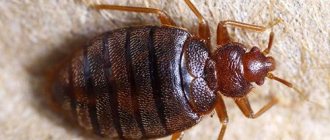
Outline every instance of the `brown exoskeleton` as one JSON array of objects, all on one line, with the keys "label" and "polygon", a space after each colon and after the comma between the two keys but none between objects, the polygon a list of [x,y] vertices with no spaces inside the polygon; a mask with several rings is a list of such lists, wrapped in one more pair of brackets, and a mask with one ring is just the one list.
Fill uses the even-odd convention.
[{"label": "brown exoskeleton", "polygon": [[292,88],[290,83],[273,75],[271,71],[275,70],[275,61],[272,57],[267,56],[272,46],[274,34],[270,34],[268,48],[261,52],[256,46],[247,52],[243,44],[232,41],[229,36],[226,27],[231,26],[262,32],[266,27],[254,25],[233,21],[223,21],[218,24],[216,50],[211,53],[210,30],[207,22],[189,0],[184,1],[198,18],[199,26],[198,34],[194,35],[184,29],[177,27],[171,18],[159,9],[109,5],[93,5],[92,8],[99,10],[114,10],[157,14],[163,26],[143,26],[123,28],[104,33],[91,41],[86,47],[82,47],[68,62],[51,77],[53,83],[50,88],[52,98],[58,106],[66,106],[63,110],[69,113],[83,127],[103,136],[116,137],[122,139],[142,139],[157,138],[172,135],[172,139],[177,139],[183,131],[197,124],[203,116],[215,109],[222,124],[219,139],[223,139],[228,121],[226,109],[222,96],[232,97],[245,116],[251,118],[256,118],[273,106],[278,101],[274,98],[260,110],[256,114],[251,108],[246,96],[250,91],[253,83],[262,85],[266,77],[276,80]]}]

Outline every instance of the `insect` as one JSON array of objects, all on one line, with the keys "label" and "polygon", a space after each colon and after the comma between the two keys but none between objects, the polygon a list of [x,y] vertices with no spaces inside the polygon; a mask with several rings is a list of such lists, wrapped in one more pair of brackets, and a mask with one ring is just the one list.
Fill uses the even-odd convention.
[{"label": "insect", "polygon": [[172,135],[172,139],[178,139],[185,130],[199,123],[202,117],[210,113],[215,109],[222,125],[219,135],[219,139],[223,139],[228,121],[226,109],[222,96],[231,97],[246,117],[251,118],[256,118],[272,107],[278,100],[273,96],[271,101],[255,114],[251,107],[247,95],[252,88],[252,82],[262,86],[265,77],[276,80],[292,88],[292,84],[275,76],[271,73],[275,68],[275,61],[273,57],[267,56],[271,49],[274,36],[274,32],[270,33],[268,46],[263,52],[257,47],[253,47],[250,51],[246,50],[244,45],[231,40],[226,27],[231,26],[261,32],[268,28],[229,20],[219,22],[217,30],[217,44],[215,51],[211,53],[210,30],[207,22],[196,8],[189,0],[184,1],[198,18],[199,29],[197,34],[192,34],[182,28],[177,27],[171,18],[163,11],[151,8],[105,5],[93,5],[92,8],[99,10],[114,10],[157,14],[162,26],[140,26],[123,28],[107,32],[95,38],[85,47],[76,52],[71,59],[64,64],[52,77],[51,92],[51,98],[68,114],[78,122],[80,126],[99,135],[122,139],[142,139],[157,138]]}]

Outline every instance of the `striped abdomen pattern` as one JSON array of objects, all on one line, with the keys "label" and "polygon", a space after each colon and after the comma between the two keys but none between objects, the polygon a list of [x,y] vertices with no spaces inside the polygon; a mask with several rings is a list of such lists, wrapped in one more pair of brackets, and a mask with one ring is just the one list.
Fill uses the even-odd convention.
[{"label": "striped abdomen pattern", "polygon": [[120,29],[108,32],[94,39],[91,43],[76,54],[66,67],[60,70],[57,79],[54,83],[53,90],[54,97],[61,97],[59,102],[64,109],[71,113],[81,126],[94,132],[101,135],[126,139],[154,138],[169,135],[175,132],[182,131],[194,125],[199,122],[200,116],[193,111],[184,92],[184,83],[187,83],[186,78],[182,77],[182,71],[188,71],[181,69],[181,60],[185,41],[190,38],[190,34],[183,30],[175,28],[150,26],[144,26],[140,27],[133,27]]}]

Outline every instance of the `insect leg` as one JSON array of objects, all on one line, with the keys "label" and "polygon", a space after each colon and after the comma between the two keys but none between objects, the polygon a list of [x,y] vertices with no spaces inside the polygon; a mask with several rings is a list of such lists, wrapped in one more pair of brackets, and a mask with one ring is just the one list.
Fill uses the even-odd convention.
[{"label": "insect leg", "polygon": [[227,110],[226,112],[226,107],[222,98],[220,94],[218,94],[217,103],[215,109],[220,121],[222,125],[218,138],[218,140],[222,140],[224,136],[226,128],[227,128],[228,119]]},{"label": "insect leg", "polygon": [[166,25],[175,26],[175,24],[171,18],[163,11],[158,9],[153,8],[137,7],[124,6],[112,5],[107,5],[101,4],[99,5],[91,5],[91,9],[92,8],[99,10],[115,10],[122,11],[133,12],[146,13],[150,13],[157,14],[159,19],[161,23],[161,24]]},{"label": "insect leg", "polygon": [[174,133],[172,136],[171,140],[181,140],[183,138],[184,132],[177,132],[178,133]]},{"label": "insect leg", "polygon": [[[228,20],[219,22],[217,29],[217,44],[219,45],[223,45],[228,43],[232,41],[231,40],[230,38],[226,27],[229,26],[231,26],[248,30],[250,30],[258,32],[262,32],[269,28],[271,28],[282,21],[281,19],[277,19],[268,26],[261,26],[250,24],[240,22],[236,21]],[[269,45],[271,45],[270,43]]]},{"label": "insect leg", "polygon": [[205,40],[209,48],[210,42],[210,31],[208,23],[200,13],[197,9],[191,2],[190,0],[185,0],[185,2],[195,15],[197,16],[199,25],[198,34],[198,36]]},{"label": "insect leg", "polygon": [[274,105],[278,102],[278,99],[274,97],[272,97],[270,102],[265,105],[256,113],[254,113],[250,105],[248,98],[245,95],[244,97],[236,99],[234,99],[236,104],[237,104],[240,109],[245,116],[249,118],[256,118],[258,117],[268,110]]},{"label": "insect leg", "polygon": [[232,42],[232,41],[227,30],[226,25],[225,27],[224,22],[220,22],[218,25],[217,30],[217,45],[220,46],[227,44],[231,42]]}]

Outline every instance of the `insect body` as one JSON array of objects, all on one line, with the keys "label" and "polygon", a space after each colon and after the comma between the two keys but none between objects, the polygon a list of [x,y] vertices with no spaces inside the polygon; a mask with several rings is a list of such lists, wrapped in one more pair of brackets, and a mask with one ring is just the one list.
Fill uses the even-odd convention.
[{"label": "insect body", "polygon": [[53,82],[51,86],[52,98],[66,112],[76,119],[80,126],[93,131],[97,134],[104,136],[115,137],[122,139],[143,139],[163,137],[172,134],[172,139],[178,138],[183,131],[197,124],[203,116],[215,109],[223,125],[218,139],[223,138],[228,118],[222,96],[233,97],[244,114],[248,117],[257,117],[271,107],[276,102],[275,98],[255,115],[252,110],[246,97],[252,87],[251,82],[255,82],[261,86],[265,77],[277,80],[290,86],[291,84],[268,73],[275,69],[274,58],[265,56],[271,48],[273,34],[271,34],[268,48],[262,53],[256,46],[247,53],[242,44],[232,42],[229,37],[225,26],[230,25],[260,31],[264,31],[265,27],[230,21],[220,22],[218,27],[217,48],[216,52],[210,53],[210,32],[206,22],[189,0],[185,0],[187,4],[198,17],[200,26],[198,35],[193,35],[183,29],[176,27],[173,21],[164,13],[156,9],[107,5],[95,5],[93,8],[151,13],[158,14],[163,26],[144,26],[123,28],[105,33],[93,39],[90,43],[75,54],[72,59],[63,66],[53,78]]},{"label": "insect body", "polygon": [[[106,33],[93,40],[90,45],[78,53],[76,55],[69,65],[59,73],[60,76],[54,89],[54,93],[61,94],[60,96],[66,97],[72,111],[76,111],[77,118],[81,125],[88,129],[93,129],[96,133],[104,135],[113,135],[128,139],[145,138],[150,138],[169,135],[175,132],[182,131],[198,123],[202,114],[211,111],[215,103],[215,86],[208,86],[208,82],[214,82],[215,77],[214,66],[212,62],[206,62],[211,59],[204,43],[191,36],[187,31],[170,27],[142,26],[121,29]],[[187,100],[188,95],[191,100]]]}]

